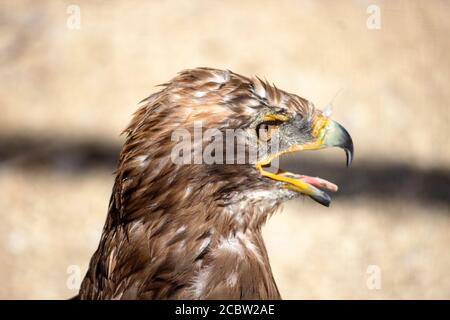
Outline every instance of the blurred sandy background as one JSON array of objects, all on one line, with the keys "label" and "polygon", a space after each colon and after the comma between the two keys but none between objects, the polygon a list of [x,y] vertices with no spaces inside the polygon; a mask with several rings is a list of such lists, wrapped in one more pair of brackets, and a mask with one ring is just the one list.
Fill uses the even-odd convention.
[{"label": "blurred sandy background", "polygon": [[[112,173],[122,140],[119,134],[129,121],[138,101],[155,91],[154,86],[169,79],[179,70],[199,66],[226,68],[242,74],[263,76],[282,88],[308,98],[320,107],[327,106],[335,95],[333,117],[344,125],[353,136],[356,150],[354,166],[350,169],[344,168],[344,154],[328,150],[299,158],[286,158],[286,167],[300,167],[303,172],[320,175],[338,183],[341,187],[330,208],[322,207],[308,199],[292,201],[266,225],[265,234],[275,276],[284,299],[324,298],[403,299],[450,298],[450,218],[449,205],[450,167],[449,134],[450,26],[449,1],[123,1],[4,1],[0,5],[0,299],[64,299],[76,294],[66,286],[69,265],[80,266],[82,277],[100,237],[113,180]],[[366,23],[370,3],[381,8],[381,30],[368,30]],[[81,11],[81,28],[75,31],[67,27],[69,4],[78,5]],[[369,290],[367,268],[372,265],[379,266],[381,273],[381,289]]]}]

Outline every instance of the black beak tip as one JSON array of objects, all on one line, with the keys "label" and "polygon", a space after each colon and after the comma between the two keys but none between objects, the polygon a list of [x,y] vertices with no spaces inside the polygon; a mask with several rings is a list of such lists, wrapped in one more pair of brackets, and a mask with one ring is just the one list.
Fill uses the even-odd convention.
[{"label": "black beak tip", "polygon": [[354,148],[352,139],[350,135],[344,127],[337,123],[336,124],[339,131],[339,139],[338,143],[333,146],[335,146],[339,147],[345,150],[346,154],[346,165],[348,168],[351,164],[353,160],[354,156]]},{"label": "black beak tip", "polygon": [[316,194],[310,196],[313,200],[327,207],[329,207],[331,203],[331,199],[329,195],[326,193],[322,191],[320,193]]},{"label": "black beak tip", "polygon": [[352,162],[354,157],[353,144],[350,140],[350,143],[348,147],[346,149],[345,147],[346,157],[346,166],[348,167],[350,166]]}]

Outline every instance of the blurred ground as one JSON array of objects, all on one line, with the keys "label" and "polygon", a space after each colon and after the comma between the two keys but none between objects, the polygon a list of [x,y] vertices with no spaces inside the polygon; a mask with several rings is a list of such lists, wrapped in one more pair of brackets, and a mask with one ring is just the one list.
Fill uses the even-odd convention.
[{"label": "blurred ground", "polygon": [[[333,117],[347,127],[354,138],[356,153],[354,167],[345,170],[343,155],[337,152],[325,152],[300,159],[286,158],[286,164],[337,181],[341,189],[328,210],[307,199],[294,200],[268,222],[265,233],[274,273],[284,298],[401,298],[450,298],[450,256],[447,249],[450,239],[449,187],[450,181],[449,107],[450,93],[446,87],[450,81],[449,3],[444,1],[254,1],[117,1],[13,1],[0,3],[0,248],[0,298],[66,298],[77,293],[66,286],[68,265],[79,265],[83,275],[90,257],[97,245],[104,221],[113,179],[112,173],[121,142],[119,134],[128,122],[137,102],[155,90],[154,86],[169,79],[179,70],[199,66],[226,68],[242,74],[265,77],[287,91],[298,93],[321,107],[328,105],[335,95]],[[366,25],[368,5],[375,3],[381,7],[381,30],[369,30]],[[81,30],[71,30],[66,25],[68,4],[78,5],[81,11]],[[369,265],[379,266],[382,277],[381,290],[371,290],[366,285]]]}]

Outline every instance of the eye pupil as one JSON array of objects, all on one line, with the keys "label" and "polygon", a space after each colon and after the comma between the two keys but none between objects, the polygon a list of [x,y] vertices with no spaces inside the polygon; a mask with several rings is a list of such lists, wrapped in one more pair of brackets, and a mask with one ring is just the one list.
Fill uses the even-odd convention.
[{"label": "eye pupil", "polygon": [[258,132],[257,132],[259,140],[263,142],[267,142],[270,141],[271,138],[273,133],[276,129],[276,126],[266,124],[265,122],[258,127]]}]

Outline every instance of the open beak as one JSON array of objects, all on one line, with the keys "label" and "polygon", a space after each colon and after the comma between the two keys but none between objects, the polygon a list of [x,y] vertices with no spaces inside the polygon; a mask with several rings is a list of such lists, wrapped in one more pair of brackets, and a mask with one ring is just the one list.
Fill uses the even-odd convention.
[{"label": "open beak", "polygon": [[261,175],[278,181],[285,182],[284,187],[309,196],[314,200],[323,205],[328,207],[331,202],[330,196],[320,188],[333,192],[337,192],[338,188],[335,184],[328,181],[317,177],[313,177],[282,171],[276,174],[264,170],[264,167],[268,165],[276,158],[283,154],[288,153],[305,150],[315,150],[332,147],[338,147],[344,149],[346,156],[346,163],[348,167],[353,159],[353,143],[351,137],[343,126],[323,115],[318,115],[313,123],[312,134],[315,138],[313,142],[291,146],[286,150],[276,153],[268,158],[258,162],[256,166]]}]

